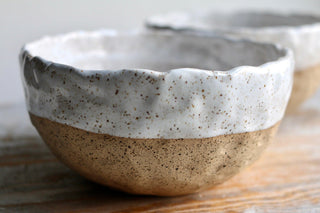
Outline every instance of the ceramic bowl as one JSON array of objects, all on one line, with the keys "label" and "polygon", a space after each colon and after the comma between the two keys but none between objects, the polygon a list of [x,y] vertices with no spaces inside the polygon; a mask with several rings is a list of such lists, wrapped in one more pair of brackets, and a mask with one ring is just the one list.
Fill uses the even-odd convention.
[{"label": "ceramic bowl", "polygon": [[192,12],[194,13],[181,12],[173,13],[151,17],[147,20],[147,26],[156,29],[170,29],[176,31],[181,31],[196,32],[199,34],[220,34],[251,39],[257,41],[277,43],[292,49],[295,56],[295,65],[294,82],[292,96],[289,102],[287,112],[294,112],[306,100],[314,94],[320,84],[320,17],[310,15],[288,14],[278,14],[267,12],[261,12],[239,11],[228,13],[220,13],[216,11],[201,12]]},{"label": "ceramic bowl", "polygon": [[283,116],[291,92],[293,77],[293,58],[290,50],[267,44],[221,38],[146,32],[122,33],[106,30],[91,32],[78,32],[45,38],[25,45],[21,52],[20,59],[27,106],[32,122],[45,142],[56,156],[65,164],[87,178],[99,183],[131,193],[169,196],[186,194],[199,191],[225,181],[256,160],[272,139]]}]

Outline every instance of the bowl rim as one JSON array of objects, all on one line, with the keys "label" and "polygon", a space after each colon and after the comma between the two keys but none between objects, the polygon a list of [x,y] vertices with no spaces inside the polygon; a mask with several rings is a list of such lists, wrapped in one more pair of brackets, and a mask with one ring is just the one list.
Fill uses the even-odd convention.
[{"label": "bowl rim", "polygon": [[[128,31],[119,31],[112,29],[98,29],[100,30],[86,31],[77,31],[66,33],[58,34],[51,36],[45,36],[37,40],[24,44],[19,53],[19,60],[22,67],[28,57],[29,62],[34,60],[39,61],[47,66],[72,70],[77,74],[81,76],[84,75],[89,75],[93,73],[97,73],[114,72],[131,71],[139,73],[145,73],[154,76],[162,76],[172,72],[189,70],[194,71],[207,73],[209,72],[214,74],[212,75],[231,75],[235,74],[240,70],[247,68],[251,69],[254,68],[264,68],[276,63],[280,63],[287,60],[291,60],[293,64],[293,53],[291,49],[278,44],[275,44],[266,42],[254,41],[244,38],[234,38],[221,35],[213,35],[204,33],[200,36],[193,33],[178,33],[169,31],[159,32],[139,29]],[[256,66],[246,65],[234,66],[230,69],[226,70],[209,70],[205,69],[184,67],[160,71],[153,70],[151,69],[135,68],[107,69],[82,69],[74,66],[45,59],[44,57],[36,55],[32,55],[28,47],[31,45],[35,45],[46,40],[58,38],[65,39],[78,36],[79,35],[94,36],[101,35],[110,37],[123,36],[123,35],[130,36],[158,35],[171,36],[190,36],[199,39],[218,39],[234,43],[241,42],[256,45],[268,46],[273,48],[277,52],[278,56],[275,60],[271,60]]]},{"label": "bowl rim", "polygon": [[[145,23],[146,28],[159,29],[165,29],[175,31],[191,31],[206,32],[210,31],[213,32],[217,31],[238,32],[268,32],[270,33],[280,31],[307,31],[316,29],[320,29],[320,16],[314,13],[292,12],[277,11],[265,10],[240,9],[232,11],[218,11],[214,9],[209,9],[205,10],[181,11],[173,11],[166,13],[151,16],[146,18]],[[229,16],[239,14],[269,15],[274,16],[280,16],[290,18],[295,17],[306,17],[316,19],[319,21],[308,24],[303,24],[295,26],[287,25],[265,26],[259,27],[241,26],[211,27],[203,29],[183,23],[186,25],[184,26],[178,26],[168,22],[166,19],[171,15],[184,16],[189,18],[192,17],[199,17],[202,13],[202,15],[215,14],[219,16],[224,15]],[[165,24],[161,24],[156,20],[153,20],[159,18],[166,20]]]}]

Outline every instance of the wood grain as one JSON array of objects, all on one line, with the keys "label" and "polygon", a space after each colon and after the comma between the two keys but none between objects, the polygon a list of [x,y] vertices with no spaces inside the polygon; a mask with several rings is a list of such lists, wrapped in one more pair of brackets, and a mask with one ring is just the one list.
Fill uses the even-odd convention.
[{"label": "wood grain", "polygon": [[228,212],[232,213],[239,212],[320,212],[320,109],[307,109],[285,118],[275,141],[267,150],[258,162],[238,175],[223,184],[201,193],[185,196],[170,198],[163,198],[147,196],[136,196],[114,191],[86,180],[57,161],[44,144],[39,137],[19,138],[12,140],[0,140],[0,212]]}]

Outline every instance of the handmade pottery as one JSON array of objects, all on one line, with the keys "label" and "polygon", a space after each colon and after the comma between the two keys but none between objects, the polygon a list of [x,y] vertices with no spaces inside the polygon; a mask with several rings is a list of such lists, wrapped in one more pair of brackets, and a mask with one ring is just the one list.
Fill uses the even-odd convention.
[{"label": "handmade pottery", "polygon": [[256,160],[272,139],[283,116],[291,92],[293,77],[293,57],[290,50],[267,44],[216,37],[206,37],[158,32],[118,33],[114,31],[105,30],[92,32],[78,32],[46,38],[27,44],[21,51],[20,60],[27,105],[31,120],[43,139],[55,155],[68,166],[87,178],[102,184],[131,193],[169,196],[186,194],[199,191],[225,181]]},{"label": "handmade pottery", "polygon": [[151,17],[147,20],[147,26],[156,29],[168,29],[178,31],[196,32],[199,34],[221,34],[231,36],[251,39],[257,41],[277,43],[292,49],[295,56],[295,69],[293,90],[291,98],[289,102],[287,112],[294,112],[306,100],[314,94],[320,84],[320,17],[310,15],[288,14],[280,14],[265,12],[254,12],[242,11],[227,13],[221,13],[214,11],[203,12],[185,13],[181,12]]}]

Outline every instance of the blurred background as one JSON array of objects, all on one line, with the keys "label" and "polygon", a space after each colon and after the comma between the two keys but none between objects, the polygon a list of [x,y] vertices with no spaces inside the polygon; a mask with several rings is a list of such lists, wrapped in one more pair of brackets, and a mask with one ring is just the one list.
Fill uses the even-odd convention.
[{"label": "blurred background", "polygon": [[26,113],[23,92],[21,84],[18,60],[19,51],[23,44],[48,34],[54,34],[77,30],[92,30],[100,28],[111,28],[122,30],[141,28],[146,17],[155,14],[180,10],[211,9],[223,10],[228,11],[242,9],[249,9],[279,11],[288,11],[320,14],[320,0],[279,0],[275,1],[265,0],[200,0],[165,0],[159,1],[137,0],[133,1],[117,0],[53,0],[0,0],[0,101],[0,138],[5,138],[10,139],[16,137],[24,137],[36,135],[36,131],[32,128]]},{"label": "blurred background", "polygon": [[[25,105],[18,60],[18,55],[23,44],[45,36],[80,30],[92,30],[104,28],[112,28],[123,31],[143,27],[144,20],[149,16],[174,11],[206,10],[211,9],[225,11],[246,9],[320,14],[320,0],[163,0],[159,1],[143,0],[0,0],[0,212],[94,212],[92,211],[105,212],[112,208],[120,210],[136,206],[140,209],[149,209],[153,212],[169,211],[176,207],[183,212],[195,212],[191,208],[203,212],[210,208],[216,208],[214,212],[241,212],[250,213],[273,212],[320,213],[320,88],[311,99],[306,102],[296,114],[284,118],[276,138],[258,162],[241,174],[214,189],[185,197],[166,198],[131,196],[102,187],[86,180],[60,163],[44,144],[29,120]],[[130,208],[127,212],[133,212]]]}]

